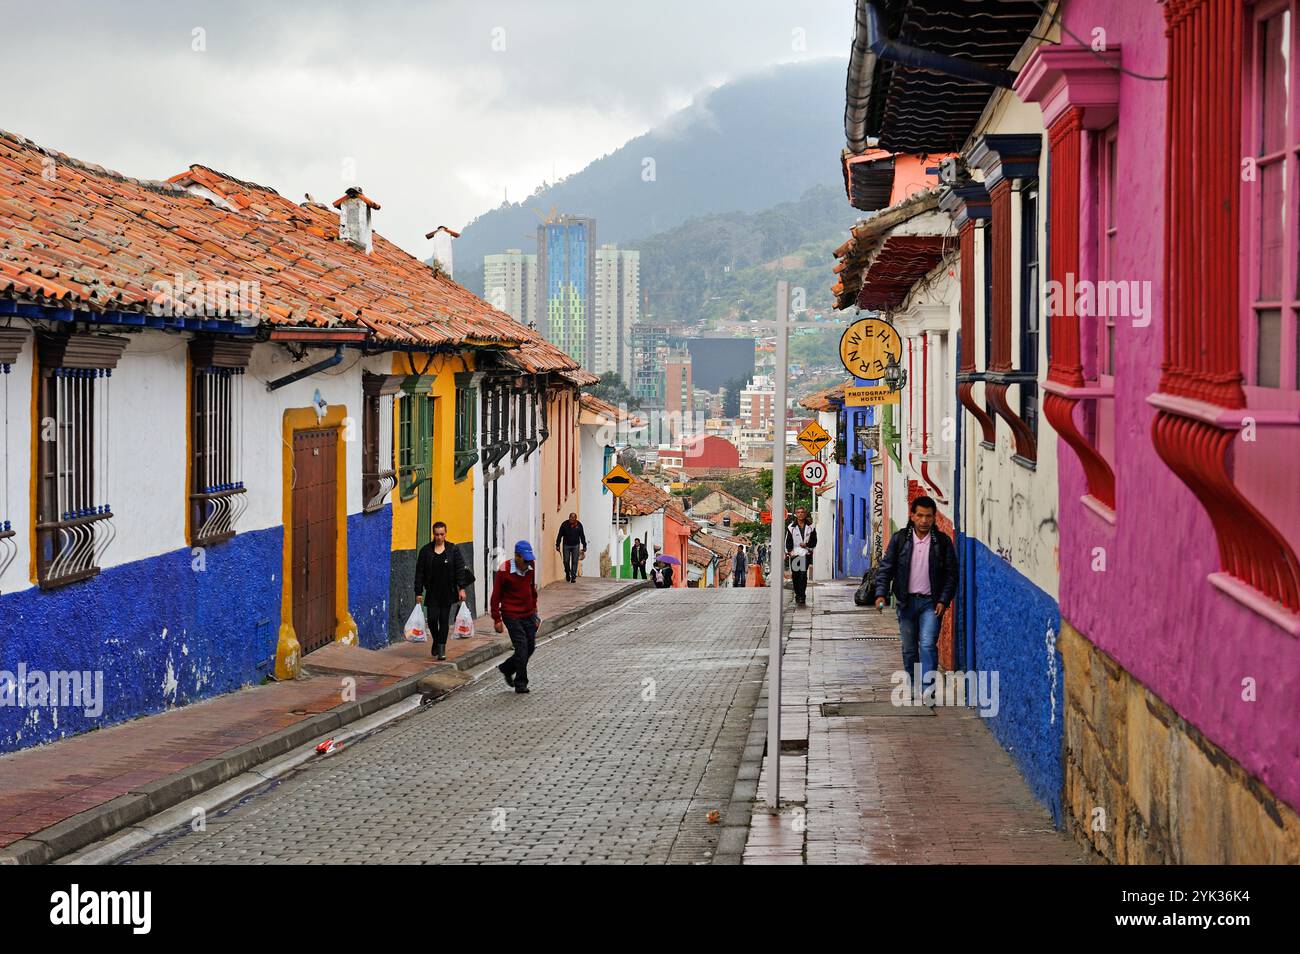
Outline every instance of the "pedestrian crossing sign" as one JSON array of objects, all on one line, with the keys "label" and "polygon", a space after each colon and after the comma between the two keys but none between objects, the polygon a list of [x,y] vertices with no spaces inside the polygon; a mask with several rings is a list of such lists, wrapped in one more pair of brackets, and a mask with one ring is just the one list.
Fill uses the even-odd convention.
[{"label": "pedestrian crossing sign", "polygon": [[603,484],[616,498],[620,497],[632,483],[632,475],[622,466],[616,464],[602,479]]}]

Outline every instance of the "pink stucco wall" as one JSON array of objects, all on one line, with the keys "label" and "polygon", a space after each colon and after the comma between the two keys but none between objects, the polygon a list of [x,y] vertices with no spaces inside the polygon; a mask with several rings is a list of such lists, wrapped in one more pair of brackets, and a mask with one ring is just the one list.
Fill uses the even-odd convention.
[{"label": "pink stucco wall", "polygon": [[[1165,83],[1121,76],[1118,150],[1119,202],[1119,260],[1114,277],[1152,282],[1153,317],[1145,329],[1122,319],[1117,322],[1115,400],[1117,519],[1113,528],[1078,501],[1087,489],[1078,459],[1063,445],[1060,457],[1061,615],[1293,807],[1300,808],[1300,641],[1213,587],[1206,576],[1219,569],[1216,539],[1204,509],[1157,456],[1150,437],[1154,409],[1144,399],[1157,388],[1163,341],[1163,257]],[[1105,29],[1108,46],[1121,46],[1123,66],[1141,74],[1161,76],[1167,70],[1163,12],[1155,0],[1075,0],[1065,5],[1064,24],[1087,41],[1097,26]],[[1093,223],[1084,218],[1082,240],[1084,278],[1095,267]],[[1243,679],[1256,680],[1256,702],[1243,701]],[[1105,572],[1093,571],[1097,547],[1105,550]]]}]

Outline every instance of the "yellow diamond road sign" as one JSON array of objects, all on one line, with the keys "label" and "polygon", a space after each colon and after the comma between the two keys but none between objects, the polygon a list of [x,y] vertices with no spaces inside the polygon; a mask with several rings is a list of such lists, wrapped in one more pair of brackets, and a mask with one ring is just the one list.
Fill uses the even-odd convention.
[{"label": "yellow diamond road sign", "polygon": [[616,464],[603,478],[602,483],[616,498],[621,496],[632,483],[632,476],[624,467]]},{"label": "yellow diamond road sign", "polygon": [[830,435],[814,420],[808,424],[797,436],[798,441],[810,455],[817,456],[820,452],[831,440]]}]

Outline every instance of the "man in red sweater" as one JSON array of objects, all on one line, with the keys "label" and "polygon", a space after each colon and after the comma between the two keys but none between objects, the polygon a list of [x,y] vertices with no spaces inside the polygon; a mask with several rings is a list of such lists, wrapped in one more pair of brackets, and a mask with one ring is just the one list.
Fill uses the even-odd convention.
[{"label": "man in red sweater", "polygon": [[490,609],[496,633],[508,630],[515,653],[498,667],[507,684],[513,687],[516,693],[528,693],[527,663],[534,651],[537,631],[540,621],[537,612],[537,589],[535,581],[535,556],[529,541],[521,540],[515,545],[514,558],[496,570],[490,603]]}]

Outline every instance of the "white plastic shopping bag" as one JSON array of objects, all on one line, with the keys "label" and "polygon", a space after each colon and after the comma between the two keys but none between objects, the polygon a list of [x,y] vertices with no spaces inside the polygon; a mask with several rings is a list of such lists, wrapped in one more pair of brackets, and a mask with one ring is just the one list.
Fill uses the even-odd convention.
[{"label": "white plastic shopping bag", "polygon": [[424,642],[428,640],[428,632],[425,615],[421,604],[416,604],[406,622],[404,629],[404,634],[407,641],[414,642]]},{"label": "white plastic shopping bag", "polygon": [[469,610],[467,602],[462,602],[459,610],[456,616],[454,626],[454,634],[455,638],[470,638],[475,634],[474,621],[471,611]]}]

